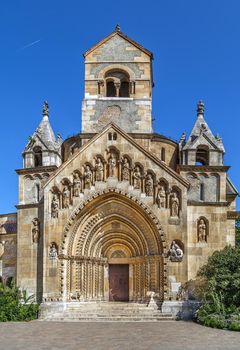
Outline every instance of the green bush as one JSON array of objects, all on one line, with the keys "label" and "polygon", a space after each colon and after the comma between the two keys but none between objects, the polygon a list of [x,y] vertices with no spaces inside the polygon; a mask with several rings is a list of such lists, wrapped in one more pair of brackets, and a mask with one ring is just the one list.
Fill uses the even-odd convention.
[{"label": "green bush", "polygon": [[201,282],[201,292],[197,294],[201,295],[202,305],[197,312],[197,321],[203,325],[218,328],[224,328],[239,331],[240,329],[240,247],[235,248],[229,246],[220,251],[216,251],[208,260],[207,264],[201,268],[198,274],[198,278]]},{"label": "green bush", "polygon": [[0,283],[0,322],[15,321],[27,321],[32,320],[37,318],[38,314],[39,306],[34,301],[34,297],[27,297],[26,291],[21,291],[13,282],[11,286],[6,286]]}]

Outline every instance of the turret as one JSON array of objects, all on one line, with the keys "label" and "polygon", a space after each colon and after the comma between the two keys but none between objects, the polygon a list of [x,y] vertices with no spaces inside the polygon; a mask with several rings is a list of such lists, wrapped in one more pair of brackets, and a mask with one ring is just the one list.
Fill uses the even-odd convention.
[{"label": "turret", "polygon": [[181,165],[207,165],[212,166],[223,165],[223,157],[225,152],[223,144],[221,139],[218,134],[214,137],[204,117],[204,103],[200,100],[197,106],[197,119],[188,140],[186,140],[186,136],[184,133],[182,136],[179,144],[181,156]]},{"label": "turret", "polygon": [[49,107],[47,102],[44,102],[43,110],[42,115],[43,113],[42,119],[39,125],[35,131],[32,136],[29,137],[29,141],[25,148],[23,153],[24,163],[24,168],[33,168],[45,166],[59,166],[61,163],[61,148],[62,140],[59,134],[56,139],[49,120]]}]

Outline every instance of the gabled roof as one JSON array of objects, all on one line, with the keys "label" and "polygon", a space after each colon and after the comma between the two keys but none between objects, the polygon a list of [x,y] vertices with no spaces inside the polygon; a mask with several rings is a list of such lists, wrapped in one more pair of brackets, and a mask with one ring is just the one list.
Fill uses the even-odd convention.
[{"label": "gabled roof", "polygon": [[142,153],[156,164],[163,169],[182,184],[184,186],[188,188],[189,186],[189,182],[176,172],[165,164],[166,163],[160,160],[156,157],[156,156],[149,152],[136,142],[133,138],[123,131],[120,127],[113,123],[109,123],[101,132],[97,134],[80,148],[72,157],[62,164],[61,165],[57,170],[57,171],[53,173],[45,184],[44,186],[45,188],[52,179],[54,177],[59,174],[62,170],[80,154],[83,152],[100,137],[105,134],[112,128],[133,145]]},{"label": "gabled roof", "polygon": [[83,54],[84,58],[90,53],[100,46],[105,43],[113,37],[116,36],[118,36],[122,38],[130,43],[136,47],[140,50],[147,54],[152,60],[153,58],[153,53],[136,42],[125,34],[120,31],[120,28],[117,24],[115,31],[108,35],[108,36],[101,40],[89,49]]}]

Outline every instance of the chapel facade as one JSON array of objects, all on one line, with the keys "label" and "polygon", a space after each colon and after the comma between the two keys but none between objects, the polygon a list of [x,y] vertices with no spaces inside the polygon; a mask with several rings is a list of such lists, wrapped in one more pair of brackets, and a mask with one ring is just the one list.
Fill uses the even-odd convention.
[{"label": "chapel facade", "polygon": [[196,276],[197,271],[214,251],[235,244],[235,217],[237,192],[227,175],[229,166],[224,165],[224,148],[221,138],[213,135],[205,119],[203,101],[198,102],[195,124],[189,137],[183,134],[178,143],[152,130],[152,92],[153,86],[152,53],[122,33],[117,25],[116,30],[85,53],[85,90],[82,106],[82,125],[80,133],[63,141],[59,134],[56,138],[50,123],[48,102],[44,103],[42,120],[23,151],[24,168],[16,170],[19,177],[19,202],[17,206],[17,284],[44,302],[78,301],[125,301],[148,302],[150,293],[160,302],[176,298],[180,286]]}]

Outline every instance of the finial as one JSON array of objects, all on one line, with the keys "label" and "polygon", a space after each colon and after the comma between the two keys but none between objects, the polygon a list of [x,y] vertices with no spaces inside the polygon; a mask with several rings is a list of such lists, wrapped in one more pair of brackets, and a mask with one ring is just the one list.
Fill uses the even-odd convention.
[{"label": "finial", "polygon": [[184,142],[186,139],[186,132],[183,132],[180,139],[180,142]]},{"label": "finial", "polygon": [[47,101],[44,101],[43,108],[43,116],[48,116],[49,112],[49,106]]},{"label": "finial", "polygon": [[121,30],[120,25],[118,23],[115,28],[115,31],[120,32]]},{"label": "finial", "polygon": [[204,115],[204,104],[201,99],[198,103],[197,108],[197,115],[199,116],[200,115]]}]

